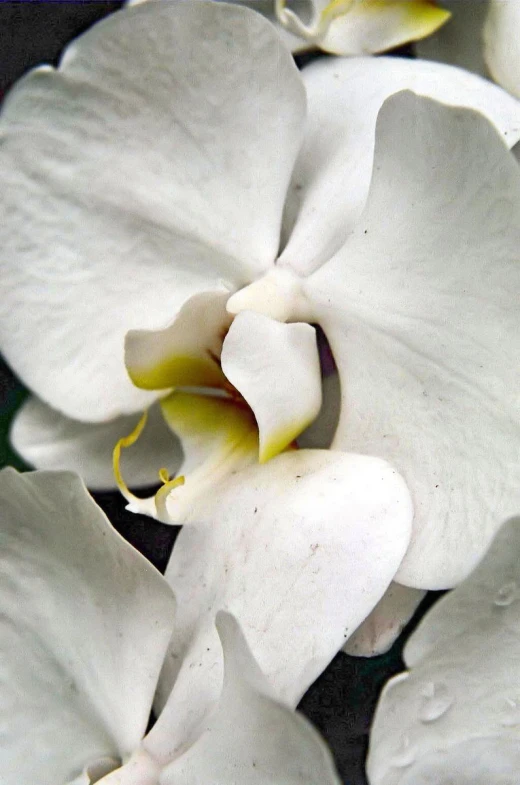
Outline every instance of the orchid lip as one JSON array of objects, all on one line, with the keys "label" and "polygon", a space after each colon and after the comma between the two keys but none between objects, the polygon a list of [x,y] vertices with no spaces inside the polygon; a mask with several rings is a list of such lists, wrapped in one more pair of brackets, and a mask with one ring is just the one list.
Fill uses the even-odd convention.
[{"label": "orchid lip", "polygon": [[[258,461],[258,431],[253,414],[237,392],[233,397],[220,394],[215,395],[183,390],[174,392],[164,398],[161,404],[162,413],[168,427],[181,436],[188,455],[178,475],[171,477],[165,467],[158,470],[159,481],[163,484],[153,496],[144,498],[135,496],[129,489],[123,478],[120,465],[122,450],[133,446],[142,434],[147,421],[147,412],[144,413],[132,432],[118,441],[113,450],[113,470],[119,490],[127,501],[129,510],[153,517],[165,523],[177,523],[182,521],[194,500],[230,473],[241,467]],[[200,451],[202,443],[202,452],[194,461],[189,458],[191,448]],[[187,462],[188,467],[185,473],[181,471]],[[190,447],[190,441],[195,441],[195,448]]]}]

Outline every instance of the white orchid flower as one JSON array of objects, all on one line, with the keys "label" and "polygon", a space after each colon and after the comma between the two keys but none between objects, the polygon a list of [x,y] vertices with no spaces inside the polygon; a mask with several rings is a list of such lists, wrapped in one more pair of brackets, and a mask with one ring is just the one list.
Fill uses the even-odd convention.
[{"label": "white orchid flower", "polygon": [[520,743],[518,737],[520,711],[520,519],[513,519],[504,525],[481,563],[461,585],[440,600],[424,618],[405,646],[404,657],[408,670],[392,678],[383,690],[373,724],[367,768],[370,785],[506,785],[516,783],[520,769]]},{"label": "white orchid flower", "polygon": [[[285,44],[295,53],[315,48],[337,55],[361,55],[382,52],[430,35],[440,28],[450,17],[450,12],[429,0],[342,0],[234,0],[264,15],[272,22]],[[127,5],[136,5],[156,0],[128,0]]]},{"label": "white orchid flower", "polygon": [[490,75],[496,82],[516,96],[520,97],[520,0],[448,0],[445,4],[452,12],[452,17],[447,25],[441,29],[430,39],[422,41],[417,45],[420,56],[458,65],[483,75]]},{"label": "white orchid flower", "polygon": [[[219,484],[257,459],[280,453],[317,412],[320,385],[313,323],[323,326],[339,368],[342,390],[340,421],[329,458],[330,477],[352,470],[344,451],[380,456],[394,463],[413,492],[415,516],[412,542],[396,578],[418,589],[451,585],[468,573],[487,546],[501,519],[518,508],[518,418],[516,409],[518,325],[518,168],[495,128],[513,145],[520,135],[519,103],[489,83],[449,67],[385,59],[338,59],[306,69],[302,78],[268,22],[240,6],[203,3],[148,3],[117,13],[96,26],[67,49],[59,69],[36,69],[12,91],[4,106],[2,160],[5,214],[2,223],[3,283],[8,293],[0,302],[0,324],[6,357],[23,379],[48,403],[73,418],[100,422],[140,410],[178,385],[220,385],[231,394],[222,426],[191,440],[194,458],[184,486],[175,488],[166,475],[160,506],[171,520],[191,520],[203,496],[217,493]],[[194,406],[179,391],[161,402],[167,418],[187,439],[217,399]],[[312,471],[320,458],[303,450],[300,458],[280,455],[277,465],[291,485],[300,460]],[[488,114],[496,128],[474,111],[454,110],[414,96],[389,96],[404,87]],[[358,465],[374,488],[381,463]],[[127,332],[127,366],[139,389],[126,376],[122,347]],[[31,412],[33,428],[42,406]],[[76,446],[86,435],[74,432]]]},{"label": "white orchid flower", "polygon": [[[306,722],[290,710],[330,660],[390,579],[382,550],[391,550],[395,570],[407,541],[387,513],[359,523],[364,548],[352,548],[355,537],[346,525],[323,514],[315,529],[300,520],[305,497],[293,491],[289,513],[279,517],[276,499],[280,478],[271,470],[274,461],[267,464],[253,494],[246,484],[241,490],[242,516],[238,519],[230,514],[229,498],[213,508],[213,526],[208,520],[210,501],[198,524],[182,530],[169,567],[167,580],[116,533],[75,474],[42,472],[21,475],[9,468],[0,473],[1,526],[0,571],[1,724],[0,777],[3,785],[87,785],[98,780],[111,785],[165,785],[257,783],[337,783],[328,751]],[[153,698],[158,686],[160,717],[145,736]],[[356,576],[355,586],[345,592],[350,572]],[[363,492],[352,487],[350,493],[353,503]],[[300,479],[304,486],[313,482],[309,476]]]}]

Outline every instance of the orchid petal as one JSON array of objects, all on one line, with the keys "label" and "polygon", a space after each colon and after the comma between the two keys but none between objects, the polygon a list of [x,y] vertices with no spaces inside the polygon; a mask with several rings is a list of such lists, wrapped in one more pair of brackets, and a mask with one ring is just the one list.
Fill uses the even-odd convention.
[{"label": "orchid petal", "polygon": [[388,651],[396,640],[406,625],[411,619],[425,595],[425,591],[411,588],[392,582],[386,592],[370,614],[344,645],[343,650],[346,654],[363,657],[371,657],[382,654]]},{"label": "orchid petal", "polygon": [[[496,125],[511,147],[520,139],[520,102],[486,80],[447,65],[384,57],[380,58],[341,58],[318,61],[305,68],[302,73],[308,97],[308,116],[304,141],[296,163],[287,202],[284,226],[285,248],[278,263],[305,274],[315,269],[339,249],[355,226],[365,205],[372,174],[376,120],[382,104],[392,94],[407,89],[450,105],[473,108],[483,113]],[[422,140],[425,153],[430,141],[429,136]]]},{"label": "orchid petal", "polygon": [[[332,20],[326,34],[320,43],[320,48],[333,54],[344,55],[361,55],[382,52],[430,35],[443,25],[450,17],[450,12],[426,0],[360,0],[349,4],[347,13],[337,13]],[[323,15],[334,14],[335,5],[340,5],[337,0],[332,0],[326,4]]]},{"label": "orchid petal", "polygon": [[222,368],[228,379],[244,397],[254,413],[259,428],[259,458],[262,463],[270,459],[288,447],[293,441],[318,415],[321,405],[321,376],[315,329],[306,323],[283,324],[258,313],[246,311],[236,316],[224,342],[222,354]]},{"label": "orchid petal", "polygon": [[[436,749],[431,753],[423,757],[413,766],[404,770],[398,785],[515,785],[520,771],[520,746],[517,740],[491,736],[484,738],[474,738],[441,752]],[[379,783],[376,777],[373,784]]]},{"label": "orchid petal", "polygon": [[[32,396],[22,406],[15,416],[10,435],[13,446],[26,462],[39,469],[60,470],[69,470],[77,472],[88,487],[99,490],[116,488],[112,462],[112,452],[117,441],[134,429],[137,421],[135,416],[121,417],[107,423],[86,424],[67,418]],[[123,465],[123,472],[129,487],[136,488],[157,484],[158,468],[167,467],[172,474],[182,463],[182,452],[179,442],[164,424],[159,407],[154,407],[150,410],[147,428],[135,448],[127,453]]]},{"label": "orchid petal", "polygon": [[134,384],[144,389],[154,390],[180,386],[197,386],[224,387],[226,382],[218,361],[220,356],[223,338],[232,320],[226,309],[229,290],[199,293],[185,302],[170,327],[157,331],[134,330],[127,333],[125,345],[125,361],[127,370]]},{"label": "orchid petal", "polygon": [[110,15],[68,47],[58,70],[43,66],[26,76],[8,96],[3,109],[1,171],[4,212],[0,225],[3,283],[12,293],[0,301],[0,328],[5,356],[22,379],[48,404],[79,420],[102,420],[140,410],[155,397],[132,386],[123,364],[123,340],[128,329],[158,329],[169,322],[189,296],[215,287],[221,278],[230,285],[241,285],[270,266],[277,253],[283,205],[301,134],[305,97],[295,63],[268,23],[247,9],[213,2],[148,3]]},{"label": "orchid petal", "polygon": [[443,0],[443,6],[453,13],[448,23],[442,27],[433,35],[416,42],[415,51],[420,58],[452,64],[483,76],[487,75],[483,52],[483,29],[488,8],[489,0]]},{"label": "orchid petal", "polygon": [[22,475],[6,468],[0,475],[0,493],[2,504],[2,538],[0,579],[2,660],[0,686],[2,753],[0,757],[0,779],[4,785],[53,785],[78,777],[86,765],[103,757],[124,758],[139,743],[147,724],[156,681],[172,630],[174,607],[172,592],[152,566],[118,535],[88,495],[78,477],[72,474],[39,472]]},{"label": "orchid petal", "polygon": [[512,93],[520,98],[520,4],[516,2],[504,2],[504,0],[490,0],[488,13],[483,30],[484,46],[484,57],[489,70],[496,82]]},{"label": "orchid petal", "polygon": [[191,748],[162,772],[160,785],[211,785],[216,782],[229,784],[239,782],[243,785],[316,785],[340,785],[331,756],[322,739],[304,717],[288,709],[272,698],[272,692],[257,665],[234,617],[221,611],[217,616],[217,627],[224,654],[224,686],[216,708],[206,724],[203,734]]},{"label": "orchid petal", "polygon": [[520,522],[517,518],[502,528],[482,562],[463,584],[441,599],[423,619],[405,648],[405,662],[411,670],[392,678],[383,691],[373,725],[368,763],[369,778],[372,785],[402,785],[452,782],[461,785],[471,782],[486,783],[515,782],[520,762],[517,728],[520,718],[520,608],[518,587],[520,583]]},{"label": "orchid petal", "polygon": [[[276,31],[288,49],[294,53],[300,52],[312,48],[312,44],[299,36],[292,33],[280,24],[275,9],[275,0],[228,0],[233,4],[247,7],[254,11],[263,15],[274,27]],[[304,16],[308,9],[309,4],[308,0],[291,0],[291,9],[299,16]],[[145,2],[163,2],[169,0],[127,0],[126,5],[128,6],[139,5]]]},{"label": "orchid petal", "polygon": [[342,387],[342,406],[338,430],[332,447],[382,456],[401,471],[412,492],[416,510],[411,546],[395,579],[414,588],[447,588],[461,581],[480,559],[501,522],[520,508],[520,426],[518,413],[520,314],[517,295],[520,288],[520,170],[491,124],[475,112],[449,108],[406,93],[389,98],[379,114],[374,176],[366,212],[341,252],[306,281],[307,295],[317,303],[313,321],[319,322],[325,331],[338,366]]},{"label": "orchid petal", "polygon": [[431,651],[439,645],[449,644],[452,639],[469,631],[475,623],[487,623],[497,612],[496,608],[502,606],[493,604],[489,598],[500,601],[500,596],[504,595],[504,601],[517,601],[516,581],[520,587],[520,572],[518,560],[520,552],[520,518],[516,518],[503,525],[496,536],[488,553],[466,580],[457,587],[456,591],[445,596],[430,609],[427,615],[427,623],[421,623],[406,644],[404,655],[407,667],[413,667],[429,657]]},{"label": "orchid petal", "polygon": [[261,668],[280,702],[293,706],[380,599],[389,584],[407,546],[412,515],[408,492],[400,477],[386,464],[376,459],[327,451],[304,450],[281,454],[265,464],[253,466],[223,480],[217,491],[200,499],[191,512],[191,525],[182,528],[165,575],[177,596],[176,634],[159,683],[158,709],[163,709],[145,744],[156,757],[172,757],[196,736],[200,724],[219,696],[222,680],[222,656],[214,625],[215,613],[221,608],[235,615]]}]

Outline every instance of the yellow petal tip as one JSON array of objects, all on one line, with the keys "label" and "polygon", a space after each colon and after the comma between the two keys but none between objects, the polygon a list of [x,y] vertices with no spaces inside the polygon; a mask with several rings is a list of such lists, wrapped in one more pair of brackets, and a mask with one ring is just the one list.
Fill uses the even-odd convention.
[{"label": "yellow petal tip", "polygon": [[287,426],[271,433],[266,441],[260,440],[259,455],[259,463],[264,464],[281,453],[289,449],[298,449],[295,440],[308,426],[311,422],[306,422],[295,425]]},{"label": "yellow petal tip", "polygon": [[410,2],[405,2],[404,7],[406,10],[406,21],[402,27],[409,32],[409,36],[408,40],[419,40],[428,36],[434,33],[444,25],[450,19],[452,15],[450,11],[439,6],[430,0],[413,0]]}]

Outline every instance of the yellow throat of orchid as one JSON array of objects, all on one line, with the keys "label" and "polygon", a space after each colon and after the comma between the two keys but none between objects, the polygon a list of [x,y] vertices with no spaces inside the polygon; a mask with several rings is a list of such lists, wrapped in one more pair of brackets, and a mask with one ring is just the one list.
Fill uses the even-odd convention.
[{"label": "yellow throat of orchid", "polygon": [[[125,483],[121,469],[121,455],[123,450],[132,447],[142,434],[147,422],[147,411],[143,414],[133,431],[118,441],[113,450],[113,471],[119,489],[133,511],[149,515],[167,523],[176,522],[181,523],[195,498],[210,491],[232,473],[260,461],[258,428],[253,412],[235,389],[232,396],[230,385],[227,394],[206,394],[198,392],[175,390],[159,401],[165,424],[181,439],[184,451],[184,461],[177,475],[171,479],[167,469],[160,468],[157,473],[162,486],[152,497],[142,498],[135,496]],[[284,451],[297,448],[290,432],[285,435],[279,434],[271,440],[268,453],[262,456],[262,463]]]}]

